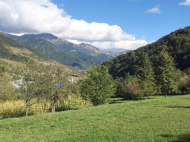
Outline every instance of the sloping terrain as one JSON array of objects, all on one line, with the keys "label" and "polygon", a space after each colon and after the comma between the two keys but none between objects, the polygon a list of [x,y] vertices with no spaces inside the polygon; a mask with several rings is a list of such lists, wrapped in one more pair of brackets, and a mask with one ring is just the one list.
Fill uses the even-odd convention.
[{"label": "sloping terrain", "polygon": [[64,65],[77,68],[80,69],[86,69],[90,67],[91,63],[87,61],[87,62],[77,57],[67,53],[62,50],[50,42],[44,39],[37,39],[31,38],[27,36],[16,36],[5,33],[1,33],[4,35],[12,39],[20,44],[25,45],[32,47],[36,50],[43,54],[44,54],[50,58]]},{"label": "sloping terrain", "polygon": [[9,60],[22,63],[26,63],[32,61],[46,62],[53,63],[54,61],[45,55],[32,48],[28,46],[21,45],[12,40],[1,34],[0,35],[0,50],[1,50],[0,54],[0,58],[7,60]]},{"label": "sloping terrain", "polygon": [[32,35],[28,34],[25,36],[31,37],[37,39],[45,39],[51,42],[61,49],[68,53],[69,53],[80,58],[84,60],[89,61],[95,64],[99,64],[109,59],[125,53],[129,51],[117,52],[112,52],[100,50],[97,48],[89,44],[83,44],[85,43],[78,44],[74,44],[68,41],[57,37],[51,34],[45,34],[46,33],[42,34]]},{"label": "sloping terrain", "polygon": [[109,72],[115,77],[124,77],[128,72],[133,75],[136,71],[136,68],[139,64],[139,62],[142,58],[142,54],[147,53],[149,56],[154,66],[154,60],[157,55],[163,50],[166,50],[174,59],[177,68],[183,71],[184,70],[190,67],[190,27],[185,27],[185,28],[177,30],[178,31],[173,32],[170,34],[163,37],[157,41],[153,43],[129,52],[123,55],[121,55],[117,57],[103,63],[103,65],[105,65],[109,68]]},{"label": "sloping terrain", "polygon": [[190,138],[190,120],[189,122],[190,114],[190,107],[189,103],[190,99],[190,95],[185,95],[181,96],[170,96],[166,98],[162,96],[154,96],[147,100],[139,101],[123,101],[118,98],[111,101],[110,104],[93,107],[88,107],[75,110],[70,110],[61,112],[41,114],[33,116],[24,117],[8,118],[8,116],[0,116],[0,137],[2,142],[17,142],[25,141],[30,142],[38,141],[42,142],[51,141],[79,141],[86,142],[99,141],[104,142],[108,141],[135,142],[172,142],[189,142]]}]

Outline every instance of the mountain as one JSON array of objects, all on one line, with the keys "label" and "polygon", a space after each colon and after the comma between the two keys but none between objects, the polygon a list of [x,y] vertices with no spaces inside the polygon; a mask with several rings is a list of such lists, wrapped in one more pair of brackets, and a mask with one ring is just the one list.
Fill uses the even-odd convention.
[{"label": "mountain", "polygon": [[50,40],[54,39],[58,39],[58,37],[57,37],[52,34],[47,33],[44,33],[36,35],[34,34],[27,34],[27,36],[35,39],[46,39]]},{"label": "mountain", "polygon": [[[27,45],[46,55],[50,58],[62,64],[73,68],[82,69],[86,69],[90,67],[93,63],[88,60],[86,61],[70,54],[65,52],[61,49],[59,48],[55,45],[48,41],[44,39],[32,38],[28,36],[16,36],[5,33],[1,33],[4,35],[12,39],[20,44],[25,45]],[[50,39],[54,38],[55,39],[56,37],[50,35],[44,34],[39,35],[45,37],[46,37]]]},{"label": "mountain", "polygon": [[109,69],[110,74],[112,74],[115,78],[118,77],[124,77],[128,72],[133,75],[135,74],[138,64],[139,66],[139,62],[142,58],[142,54],[146,52],[149,56],[154,66],[154,60],[157,55],[163,50],[166,50],[174,59],[177,68],[183,71],[184,70],[190,67],[190,27],[185,27],[185,28],[177,30],[161,38],[157,41],[151,44],[142,47],[135,50],[119,56],[117,57],[104,62],[103,65],[107,66]]},{"label": "mountain", "polygon": [[79,44],[75,44],[68,41],[54,36],[55,35],[49,34],[42,34],[32,35],[28,34],[25,36],[31,37],[37,39],[45,39],[49,41],[61,49],[68,53],[78,57],[78,58],[82,58],[80,59],[87,61],[89,60],[92,63],[96,64],[100,64],[105,61],[109,59],[125,53],[129,51],[117,52],[113,52],[100,50],[97,48],[89,44],[85,44],[83,43]]},{"label": "mountain", "polygon": [[1,34],[0,35],[0,60],[11,66],[17,66],[17,65],[21,66],[25,66],[26,64],[30,62],[38,64],[48,65],[52,64],[53,65],[60,65],[60,64],[54,61],[47,56],[39,52],[31,47],[25,45],[21,45],[9,38]]}]

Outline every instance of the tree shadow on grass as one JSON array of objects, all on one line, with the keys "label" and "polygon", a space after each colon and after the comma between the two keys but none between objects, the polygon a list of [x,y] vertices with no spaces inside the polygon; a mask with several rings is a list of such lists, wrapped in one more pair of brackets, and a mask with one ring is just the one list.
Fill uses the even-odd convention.
[{"label": "tree shadow on grass", "polygon": [[167,108],[190,108],[190,106],[167,106]]},{"label": "tree shadow on grass", "polygon": [[25,117],[25,115],[0,115],[0,120],[7,119],[8,118],[12,118]]},{"label": "tree shadow on grass", "polygon": [[114,99],[109,102],[109,104],[112,104],[123,103],[123,101],[126,101],[122,98],[118,98],[120,99]]},{"label": "tree shadow on grass", "polygon": [[[73,110],[77,110],[81,108],[58,108],[57,107],[56,112],[66,111]],[[48,110],[51,112],[51,109]]]},{"label": "tree shadow on grass", "polygon": [[190,134],[182,134],[184,135],[180,135],[176,138],[178,139],[172,142],[190,142]]},{"label": "tree shadow on grass", "polygon": [[110,104],[124,103],[126,101],[144,101],[152,99],[153,99],[155,98],[148,97],[147,98],[143,98],[139,99],[139,98],[134,99],[130,98],[126,99],[120,98],[112,98],[109,103]]},{"label": "tree shadow on grass", "polygon": [[190,134],[184,134],[176,136],[169,134],[163,134],[165,135],[160,135],[163,137],[168,139],[169,141],[174,142],[190,142]]},{"label": "tree shadow on grass", "polygon": [[[22,117],[26,117],[25,114],[21,114],[23,115],[0,115],[0,120],[11,118],[17,118]],[[77,110],[81,108],[63,108],[65,109],[62,108],[60,109],[56,109],[56,112],[66,111],[71,110]],[[28,116],[37,115],[35,114],[29,114]],[[48,110],[50,111],[45,113],[51,113],[51,109]]]}]

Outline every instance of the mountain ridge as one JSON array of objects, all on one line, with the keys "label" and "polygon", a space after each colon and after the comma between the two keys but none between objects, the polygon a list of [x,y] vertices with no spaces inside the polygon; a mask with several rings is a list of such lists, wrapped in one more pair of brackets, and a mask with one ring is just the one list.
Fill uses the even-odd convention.
[{"label": "mountain ridge", "polygon": [[169,54],[169,55],[173,57],[176,64],[176,68],[177,68],[183,71],[184,70],[188,68],[190,68],[190,26],[182,29],[182,28],[162,37],[157,41],[153,43],[139,48],[133,51],[131,51],[123,55],[121,55],[117,57],[104,62],[103,65],[107,66],[109,69],[110,74],[112,74],[115,78],[118,77],[125,77],[125,76],[128,72],[132,75],[134,75],[139,64],[139,62],[142,58],[142,54],[146,53],[149,57],[154,66],[154,59],[162,50],[166,50]]},{"label": "mountain ridge", "polygon": [[50,58],[64,65],[75,68],[82,69],[87,69],[91,64],[87,62],[83,61],[83,60],[76,57],[67,53],[60,49],[56,46],[50,42],[46,40],[42,39],[36,39],[26,36],[18,36],[12,35],[5,33],[2,32],[1,34],[3,34],[8,37],[20,44],[25,45],[27,45],[33,48],[46,55]]},{"label": "mountain ridge", "polygon": [[54,44],[61,49],[64,50],[64,51],[77,56],[77,53],[70,52],[76,50],[77,51],[79,55],[78,57],[81,57],[81,55],[86,56],[84,55],[98,57],[100,62],[104,62],[104,61],[117,56],[123,54],[124,54],[129,51],[128,50],[119,52],[113,52],[97,49],[99,48],[92,46],[94,45],[82,43],[80,44],[75,44],[64,39],[58,37],[53,39],[54,38],[46,38],[44,38],[49,36],[51,35],[53,37],[55,36],[53,34],[47,34],[47,36],[43,36],[46,34],[39,34],[33,35],[27,34],[24,36],[34,37],[32,38],[39,39],[45,39],[49,41]]},{"label": "mountain ridge", "polygon": [[0,34],[0,50],[1,48],[0,56],[1,60],[7,62],[11,61],[24,64],[28,63],[32,61],[33,62],[38,62],[40,63],[45,62],[51,64],[60,64],[56,62],[52,60],[52,59],[45,55],[30,47],[31,46],[21,45],[19,44],[13,40],[7,37],[2,34]]}]

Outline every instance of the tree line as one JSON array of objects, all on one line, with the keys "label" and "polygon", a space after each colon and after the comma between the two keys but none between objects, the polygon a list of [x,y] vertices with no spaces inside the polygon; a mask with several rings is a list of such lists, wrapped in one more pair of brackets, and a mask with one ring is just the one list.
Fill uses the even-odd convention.
[{"label": "tree line", "polygon": [[154,63],[157,67],[153,67],[152,63],[149,58],[147,53],[142,54],[142,60],[139,61],[139,65],[136,68],[136,72],[133,76],[126,72],[125,78],[119,77],[114,80],[108,71],[107,67],[103,65],[98,66],[94,66],[88,71],[89,75],[86,79],[83,79],[80,83],[81,94],[84,99],[88,99],[93,102],[94,105],[102,104],[109,100],[109,98],[114,96],[117,97],[122,97],[126,100],[131,99],[138,99],[138,100],[143,98],[147,99],[148,96],[155,95],[163,95],[167,98],[167,95],[182,94],[188,93],[190,86],[190,80],[189,71],[183,72],[176,68],[175,65],[174,59],[169,55],[167,51],[163,50],[156,56],[155,55]]},{"label": "tree line", "polygon": [[[189,92],[190,86],[190,69],[186,70],[186,72],[181,71],[175,67],[174,59],[169,55],[167,51],[163,50],[156,56],[155,55],[154,63],[156,67],[153,66],[147,53],[142,54],[142,58],[139,62],[134,75],[130,75],[127,71],[125,77],[119,77],[115,79],[111,76],[107,67],[103,65],[96,66],[92,66],[87,72],[83,73],[83,78],[76,83],[72,85],[65,85],[61,87],[57,83],[64,83],[68,82],[68,78],[72,73],[68,71],[67,67],[61,66],[51,66],[53,65],[46,66],[35,64],[32,62],[23,67],[17,68],[17,73],[22,76],[23,82],[22,87],[19,89],[21,96],[19,97],[25,101],[26,109],[26,116],[27,116],[32,105],[38,102],[51,102],[51,111],[54,112],[56,111],[56,105],[60,99],[66,99],[70,94],[74,94],[78,95],[84,99],[84,100],[89,101],[95,106],[103,104],[109,102],[110,97],[123,97],[124,100],[133,99],[133,100],[145,98],[152,95],[163,95],[167,98],[167,95],[176,94],[184,94]],[[10,78],[6,73],[7,65],[0,61],[0,75],[1,90],[5,90],[5,88],[11,88],[7,85]],[[0,93],[0,99],[3,100],[10,99],[6,96],[11,89]]]},{"label": "tree line", "polygon": [[163,50],[167,51],[168,54],[173,57],[173,58],[175,62],[175,67],[183,71],[190,67],[190,27],[185,27],[185,28],[177,30],[161,38],[157,41],[129,52],[125,54],[119,56],[115,58],[109,60],[103,63],[103,65],[107,66],[109,70],[109,72],[114,78],[121,77],[125,77],[129,71],[130,75],[134,75],[136,73],[137,69],[137,68],[140,64],[140,60],[142,60],[143,54],[147,54],[148,55],[153,67],[157,67],[155,60],[156,56]]}]

